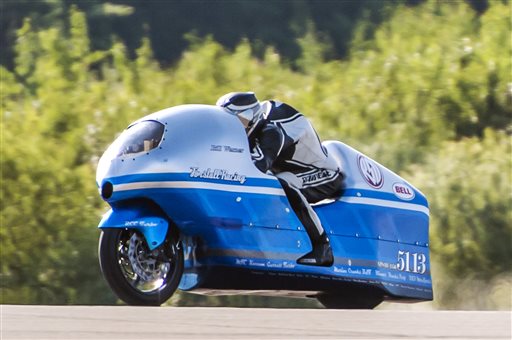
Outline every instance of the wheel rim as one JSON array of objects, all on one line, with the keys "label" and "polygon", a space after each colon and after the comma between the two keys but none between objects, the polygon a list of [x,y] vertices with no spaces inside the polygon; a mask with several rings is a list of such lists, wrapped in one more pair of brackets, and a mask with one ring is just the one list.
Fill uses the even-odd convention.
[{"label": "wheel rim", "polygon": [[[138,232],[131,230],[126,230],[121,233],[117,243],[118,264],[124,277],[131,287],[142,293],[149,294],[164,289],[169,282],[172,275],[173,268],[175,267],[175,260],[173,256],[167,256],[161,253],[156,250],[150,251],[144,238]],[[169,245],[171,248],[170,254],[176,254],[175,245]]]}]

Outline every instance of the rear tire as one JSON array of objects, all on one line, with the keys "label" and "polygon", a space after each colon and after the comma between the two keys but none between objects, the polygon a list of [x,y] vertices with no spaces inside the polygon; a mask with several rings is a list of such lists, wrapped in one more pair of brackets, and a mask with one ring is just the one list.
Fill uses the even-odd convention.
[{"label": "rear tire", "polygon": [[317,300],[327,309],[373,309],[379,305],[384,300],[384,296],[380,292],[372,290],[361,289],[361,291],[348,291],[344,293],[322,293],[316,296]]},{"label": "rear tire", "polygon": [[102,273],[113,292],[123,301],[130,305],[159,306],[171,297],[179,285],[183,272],[183,250],[175,239],[166,240],[163,246],[163,255],[157,255],[155,251],[149,251],[145,238],[134,229],[102,229],[99,241],[99,260]]}]

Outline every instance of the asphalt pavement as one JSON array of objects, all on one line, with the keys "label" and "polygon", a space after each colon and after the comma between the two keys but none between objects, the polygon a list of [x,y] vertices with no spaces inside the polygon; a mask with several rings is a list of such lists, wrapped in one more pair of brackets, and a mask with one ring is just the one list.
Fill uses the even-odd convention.
[{"label": "asphalt pavement", "polygon": [[15,339],[506,339],[511,340],[511,311],[425,311],[403,310],[350,310],[219,308],[149,307],[109,306],[35,306],[1,305],[1,315],[0,334],[2,340]]}]

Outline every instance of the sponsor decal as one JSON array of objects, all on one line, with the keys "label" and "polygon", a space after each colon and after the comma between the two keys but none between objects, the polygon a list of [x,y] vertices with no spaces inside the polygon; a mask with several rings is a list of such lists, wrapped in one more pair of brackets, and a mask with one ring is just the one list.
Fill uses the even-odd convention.
[{"label": "sponsor decal", "polygon": [[125,221],[124,227],[154,227],[158,226],[158,224],[154,222],[149,222],[140,220],[137,220],[133,221]]},{"label": "sponsor decal", "polygon": [[382,187],[384,182],[384,178],[380,170],[378,165],[373,161],[362,155],[359,155],[357,162],[360,172],[362,176],[369,185],[374,188],[378,189]]},{"label": "sponsor decal", "polygon": [[268,262],[266,264],[267,268],[283,268],[283,263],[281,262],[266,261]]},{"label": "sponsor decal", "polygon": [[236,265],[241,265],[246,266],[248,263],[248,259],[236,259],[235,262]]},{"label": "sponsor decal", "polygon": [[379,270],[376,270],[375,272],[377,277],[380,277],[387,278],[387,272],[383,272]]},{"label": "sponsor decal", "polygon": [[205,169],[201,169],[197,167],[190,167],[190,178],[200,178],[220,180],[234,182],[239,182],[240,184],[244,184],[246,180],[246,176],[239,174],[236,172],[232,173],[227,170],[223,169],[210,169],[212,168]]},{"label": "sponsor decal", "polygon": [[399,198],[403,200],[411,200],[415,197],[415,193],[413,189],[409,186],[407,184],[401,183],[394,183],[393,186],[393,193]]},{"label": "sponsor decal", "polygon": [[348,267],[350,268],[344,267],[340,267],[334,266],[334,272],[337,273],[346,274],[359,275],[368,276],[372,275],[372,269],[368,268],[354,268]]},{"label": "sponsor decal", "polygon": [[249,262],[249,266],[264,267],[266,267],[266,263],[264,262],[254,260],[250,259]]},{"label": "sponsor decal", "polygon": [[395,273],[387,272],[387,277],[391,279],[403,281],[407,281],[407,277],[404,275],[400,273]]},{"label": "sponsor decal", "polygon": [[244,149],[242,148],[238,148],[227,145],[211,145],[210,151],[221,152],[241,153],[243,153]]},{"label": "sponsor decal", "polygon": [[421,277],[409,275],[409,281],[418,282],[418,283],[427,284],[431,284],[432,282],[431,280],[423,277]]},{"label": "sponsor decal", "polygon": [[292,262],[284,261],[283,264],[283,268],[287,268],[292,269],[296,267],[296,264]]},{"label": "sponsor decal", "polygon": [[392,269],[396,270],[397,268],[397,264],[395,263],[391,263],[380,261],[378,261],[377,264],[378,267],[381,268]]},{"label": "sponsor decal", "polygon": [[267,268],[288,269],[292,269],[296,267],[296,264],[292,262],[286,261],[279,261],[267,260],[266,262],[258,261],[260,260],[241,258],[237,258],[236,257],[235,262],[236,265],[245,266],[265,267]]},{"label": "sponsor decal", "polygon": [[307,184],[321,180],[332,176],[332,172],[328,170],[323,169],[311,174],[305,175],[301,177],[303,184]]}]

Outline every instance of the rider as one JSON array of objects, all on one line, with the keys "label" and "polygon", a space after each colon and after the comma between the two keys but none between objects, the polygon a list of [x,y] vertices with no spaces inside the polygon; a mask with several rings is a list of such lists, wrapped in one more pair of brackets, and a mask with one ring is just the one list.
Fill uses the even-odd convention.
[{"label": "rider", "polygon": [[293,209],[305,228],[313,246],[313,250],[297,260],[299,264],[323,266],[331,266],[334,260],[328,237],[317,215],[312,208],[309,203],[315,203],[327,198],[333,198],[340,195],[342,183],[344,177],[336,162],[329,156],[326,149],[322,146],[317,134],[309,121],[299,111],[284,103],[273,100],[264,101],[260,103],[253,92],[232,92],[220,97],[216,104],[229,113],[237,116],[243,124],[247,133],[253,161],[257,168],[264,173],[271,171],[279,180],[286,194]]}]

